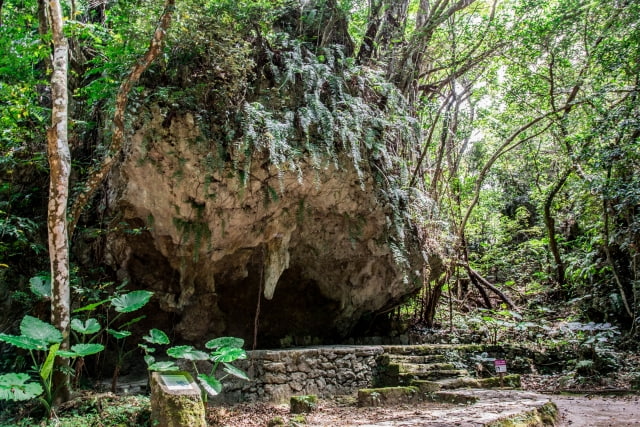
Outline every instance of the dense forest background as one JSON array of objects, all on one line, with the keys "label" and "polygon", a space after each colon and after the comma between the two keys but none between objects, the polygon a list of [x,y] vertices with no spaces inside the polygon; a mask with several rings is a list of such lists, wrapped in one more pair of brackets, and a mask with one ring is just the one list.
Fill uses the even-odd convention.
[{"label": "dense forest background", "polygon": [[[74,307],[101,300],[122,287],[112,272],[91,258],[97,252],[89,246],[120,224],[103,216],[100,203],[101,181],[112,162],[126,155],[119,142],[135,124],[130,121],[142,104],[159,102],[180,109],[201,108],[199,119],[229,152],[267,151],[275,163],[293,165],[302,154],[330,158],[346,151],[357,170],[362,157],[374,160],[393,206],[404,206],[426,250],[442,259],[442,271],[395,313],[425,328],[537,331],[552,330],[555,321],[573,322],[574,327],[621,332],[624,344],[634,345],[640,313],[639,245],[640,167],[640,4],[631,0],[320,0],[314,1],[258,0],[177,2],[76,0],[62,3],[64,37],[68,42],[70,185],[70,298]],[[1,330],[12,330],[25,313],[46,318],[50,306],[40,298],[51,279],[47,242],[48,188],[51,172],[47,155],[47,131],[58,94],[51,90],[52,46],[49,11],[43,0],[0,0],[0,254]],[[280,82],[270,95],[271,104],[256,102],[261,81]],[[162,48],[150,59],[149,40],[163,41]],[[141,77],[133,71],[147,58]],[[170,11],[172,22],[159,23]],[[297,96],[304,96],[304,105],[295,102]]]}]

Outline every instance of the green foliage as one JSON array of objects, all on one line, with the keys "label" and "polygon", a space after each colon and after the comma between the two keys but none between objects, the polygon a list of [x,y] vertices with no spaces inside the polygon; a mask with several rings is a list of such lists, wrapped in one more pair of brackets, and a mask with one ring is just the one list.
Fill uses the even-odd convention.
[{"label": "green foliage", "polygon": [[129,313],[138,310],[148,303],[154,292],[139,290],[137,291],[133,291],[129,293],[114,297],[111,301],[111,304],[118,313]]},{"label": "green foliage", "polygon": [[104,350],[104,345],[100,344],[76,344],[71,347],[71,351],[61,350],[58,351],[57,354],[63,357],[74,358],[80,357],[84,357],[98,353]]},{"label": "green foliage", "polygon": [[39,383],[33,382],[28,374],[20,373],[10,373],[8,374],[0,375],[0,400],[6,400],[19,401],[31,399],[43,393],[43,388]]},{"label": "green foliage", "polygon": [[144,340],[151,344],[156,344],[165,345],[170,343],[168,336],[163,331],[154,328],[149,331],[149,335],[143,337]]},{"label": "green foliage", "polygon": [[[208,353],[197,349],[192,346],[186,345],[176,346],[168,348],[166,352],[168,356],[177,359],[183,359],[191,362],[192,367],[203,390],[203,399],[207,401],[207,394],[213,396],[222,392],[222,381],[229,375],[245,380],[250,380],[245,372],[230,363],[246,358],[246,352],[241,348],[244,344],[244,339],[233,337],[219,337],[209,341],[205,345],[206,349],[214,350]],[[156,349],[145,344],[139,344],[145,353],[145,360],[149,370],[165,372],[178,370],[177,364],[172,361],[157,361],[153,354]],[[152,329],[143,338],[148,344],[163,345],[168,345],[170,340],[162,330]],[[210,373],[200,373],[196,361],[207,361],[211,363]],[[220,379],[216,376],[218,367],[221,363],[224,374]]]},{"label": "green foliage", "polygon": [[[0,340],[17,347],[29,351],[33,363],[32,372],[37,375],[39,382],[29,382],[31,375],[22,373],[12,373],[0,376],[0,399],[11,400],[27,400],[38,396],[48,415],[51,411],[55,391],[52,382],[54,367],[54,361],[56,356],[74,359],[101,352],[105,347],[101,344],[74,344],[70,350],[59,350],[63,335],[52,325],[28,315],[23,318],[20,327],[21,335],[17,336],[5,334],[0,334]],[[93,323],[89,322],[85,324],[76,323],[75,327],[84,330],[92,328]],[[44,360],[33,352],[45,352]]]}]

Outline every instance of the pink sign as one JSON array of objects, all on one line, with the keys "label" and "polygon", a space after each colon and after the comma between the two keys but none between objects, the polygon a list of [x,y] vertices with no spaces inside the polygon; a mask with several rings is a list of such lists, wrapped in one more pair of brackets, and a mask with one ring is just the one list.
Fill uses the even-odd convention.
[{"label": "pink sign", "polygon": [[506,373],[507,371],[506,364],[506,360],[502,359],[498,359],[494,360],[494,366],[497,374],[498,373]]}]

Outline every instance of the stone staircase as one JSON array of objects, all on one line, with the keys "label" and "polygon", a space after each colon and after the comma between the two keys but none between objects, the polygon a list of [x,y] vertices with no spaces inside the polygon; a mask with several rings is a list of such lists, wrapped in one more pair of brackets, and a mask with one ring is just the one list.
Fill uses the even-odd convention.
[{"label": "stone staircase", "polygon": [[456,403],[474,403],[465,395],[456,394],[452,390],[506,387],[516,388],[520,386],[520,375],[506,375],[501,382],[499,377],[473,378],[468,369],[471,364],[469,356],[482,350],[479,346],[449,345],[426,345],[424,346],[384,346],[385,352],[377,358],[377,372],[374,377],[373,388],[359,390],[359,401],[362,406],[377,406],[381,404],[429,400]]}]

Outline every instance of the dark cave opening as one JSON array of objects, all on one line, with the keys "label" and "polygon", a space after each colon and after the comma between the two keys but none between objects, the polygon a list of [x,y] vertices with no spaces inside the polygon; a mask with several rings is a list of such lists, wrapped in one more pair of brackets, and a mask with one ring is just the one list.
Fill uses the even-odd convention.
[{"label": "dark cave opening", "polygon": [[249,274],[243,279],[235,281],[225,281],[224,278],[216,279],[220,310],[224,313],[226,324],[225,334],[245,338],[247,348],[253,347],[256,314],[258,306],[258,298],[260,299],[257,326],[257,337],[256,348],[273,348],[317,344],[331,344],[340,339],[332,322],[340,307],[339,302],[328,297],[322,293],[316,281],[305,276],[303,267],[293,266],[285,270],[280,277],[272,299],[268,301],[261,291],[261,264],[251,263],[248,268]]}]

